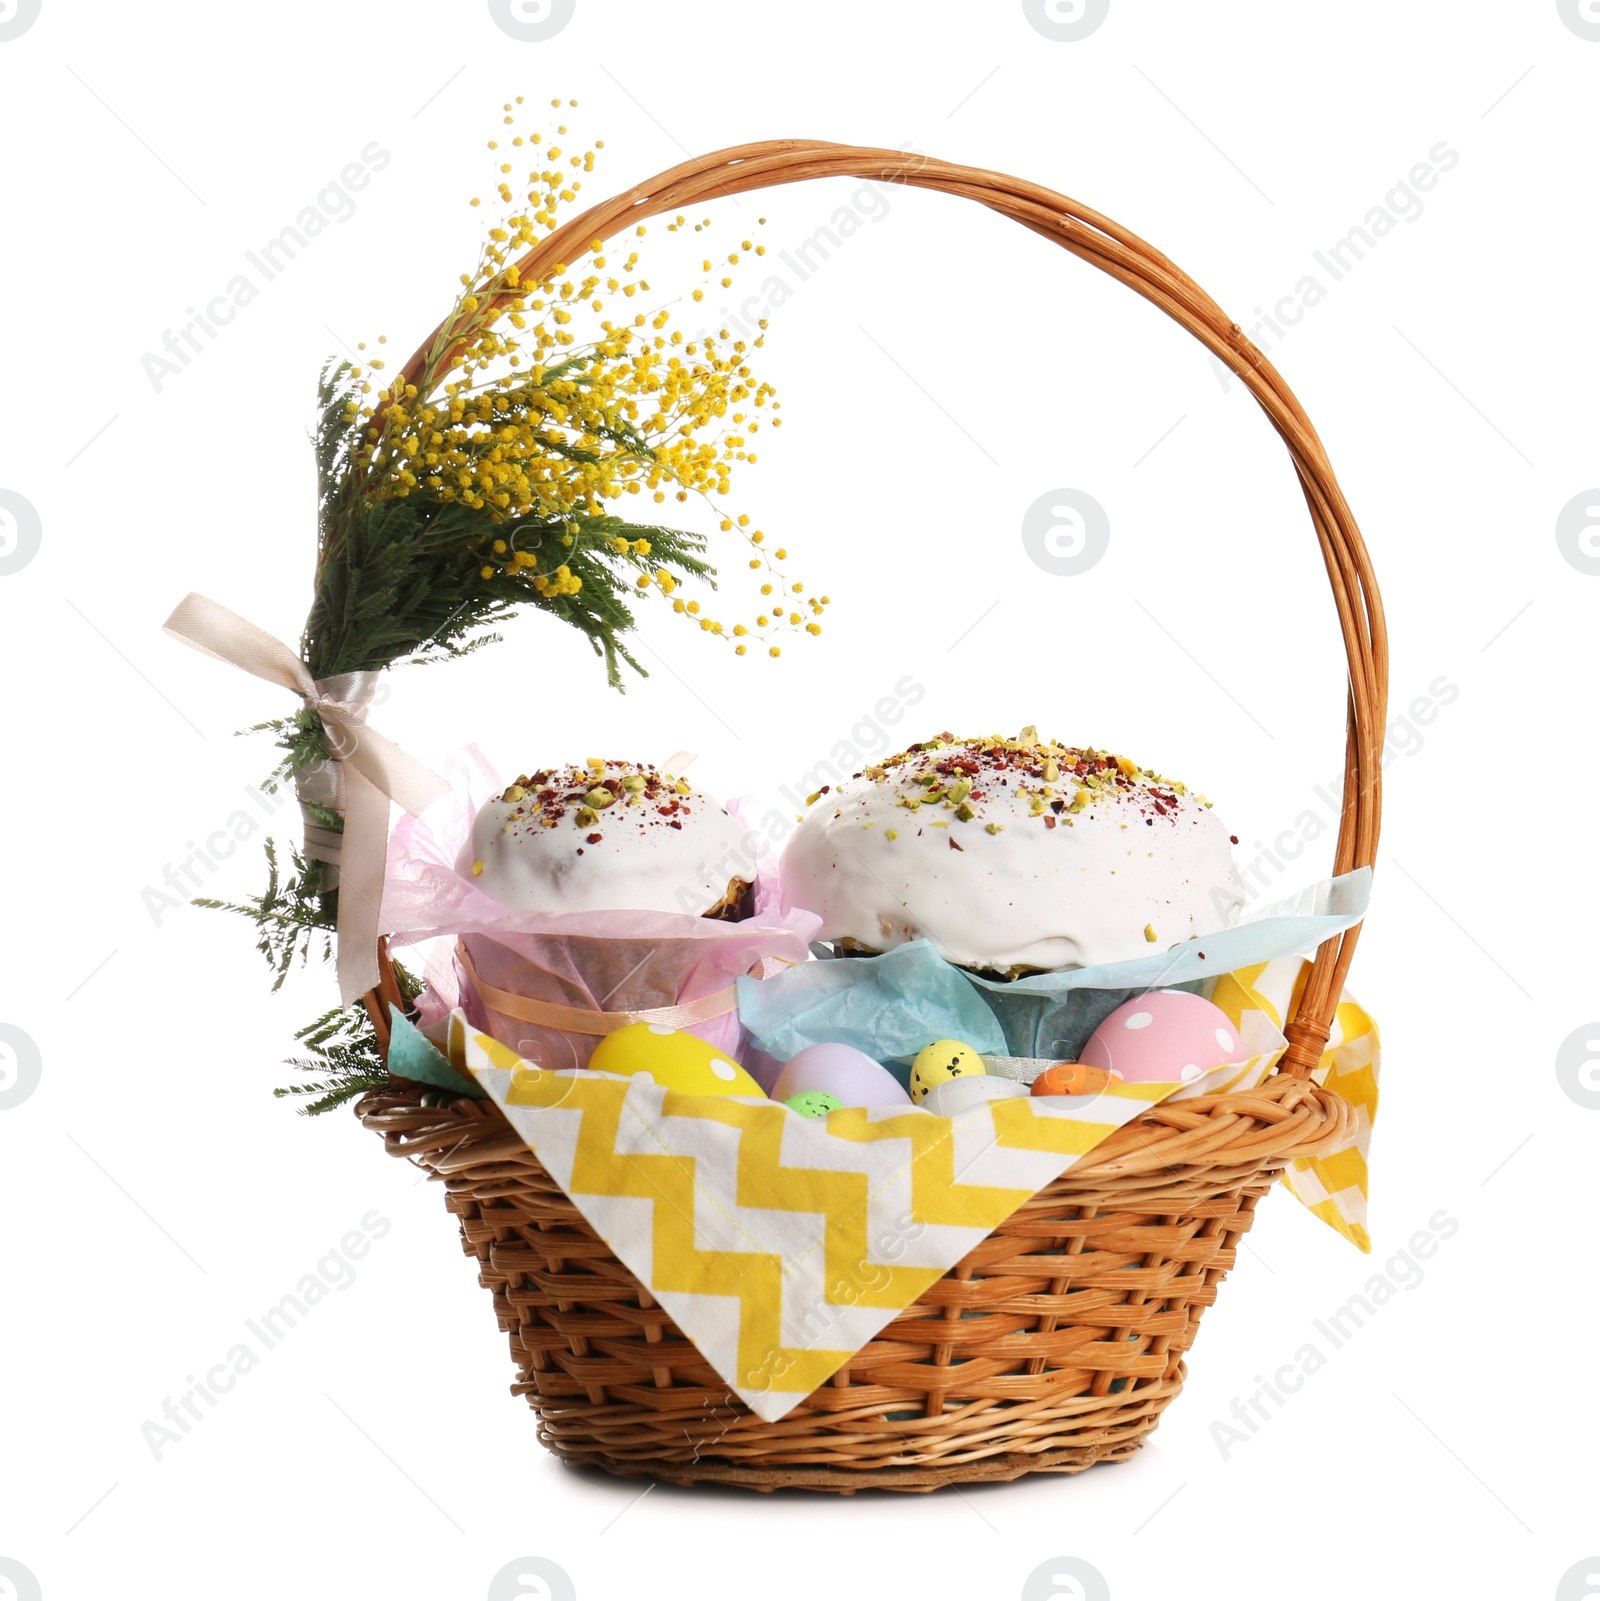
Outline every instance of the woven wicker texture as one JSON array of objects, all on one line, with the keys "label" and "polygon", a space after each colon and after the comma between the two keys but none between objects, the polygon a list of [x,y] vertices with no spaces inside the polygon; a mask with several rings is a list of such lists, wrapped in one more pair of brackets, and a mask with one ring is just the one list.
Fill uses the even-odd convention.
[{"label": "woven wicker texture", "polygon": [[[1306,1080],[1321,1054],[1360,930],[1355,927],[1320,948],[1286,1033],[1290,1044],[1277,1074],[1255,1092],[1162,1105],[1116,1133],[1019,1210],[792,1413],[768,1425],[745,1409],[594,1232],[492,1105],[402,1084],[364,1098],[356,1111],[390,1148],[439,1177],[510,1342],[522,1392],[539,1414],[541,1439],[562,1458],[624,1475],[843,1491],[872,1487],[918,1490],[1037,1471],[1070,1472],[1132,1455],[1182,1385],[1185,1355],[1264,1193],[1288,1161],[1332,1148],[1351,1133],[1353,1109]],[[1381,603],[1362,538],[1311,423],[1280,375],[1201,288],[1145,241],[1078,202],[1023,180],[898,152],[803,141],[777,141],[723,150],[673,168],[569,222],[518,262],[522,282],[536,281],[590,246],[644,220],[764,187],[830,176],[902,183],[970,199],[1016,221],[1118,279],[1181,324],[1239,376],[1285,442],[1297,471],[1329,578],[1349,666],[1345,790],[1334,872],[1371,864],[1377,849],[1388,652]],[[398,998],[385,960],[385,984],[368,1002],[385,1037],[387,1003]],[[441,326],[422,349],[453,342],[459,330]]]}]

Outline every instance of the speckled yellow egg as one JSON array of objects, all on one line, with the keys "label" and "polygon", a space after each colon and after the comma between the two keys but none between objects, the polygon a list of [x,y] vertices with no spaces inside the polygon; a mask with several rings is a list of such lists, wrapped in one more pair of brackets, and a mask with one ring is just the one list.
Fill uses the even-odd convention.
[{"label": "speckled yellow egg", "polygon": [[909,1080],[910,1091],[913,1102],[920,1104],[933,1086],[955,1078],[985,1074],[986,1069],[979,1054],[966,1044],[955,1040],[946,1039],[933,1042],[920,1051],[914,1060]]},{"label": "speckled yellow egg", "polygon": [[736,1061],[696,1034],[647,1023],[634,1023],[614,1031],[601,1040],[587,1065],[593,1070],[629,1077],[644,1073],[664,1088],[686,1094],[724,1096],[766,1100],[765,1094],[750,1074]]}]

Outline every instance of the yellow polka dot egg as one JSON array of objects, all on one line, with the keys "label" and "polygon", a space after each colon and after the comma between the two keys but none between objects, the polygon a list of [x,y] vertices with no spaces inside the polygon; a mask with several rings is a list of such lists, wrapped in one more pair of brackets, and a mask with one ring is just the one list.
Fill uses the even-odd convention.
[{"label": "yellow polka dot egg", "polygon": [[933,1042],[921,1050],[914,1059],[909,1079],[910,1094],[913,1102],[920,1105],[935,1086],[957,1078],[986,1074],[986,1069],[981,1057],[972,1047],[960,1041],[945,1039]]},{"label": "yellow polka dot egg", "polygon": [[664,1088],[685,1094],[767,1100],[758,1083],[738,1062],[698,1035],[644,1022],[627,1025],[602,1038],[588,1064],[591,1070],[627,1077],[646,1075]]}]

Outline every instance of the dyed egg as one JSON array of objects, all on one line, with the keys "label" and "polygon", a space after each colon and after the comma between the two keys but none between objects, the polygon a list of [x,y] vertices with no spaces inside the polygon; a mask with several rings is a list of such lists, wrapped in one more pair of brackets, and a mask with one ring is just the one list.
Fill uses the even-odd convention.
[{"label": "dyed egg", "polygon": [[1019,1082],[982,1073],[947,1078],[929,1086],[920,1103],[922,1109],[938,1116],[953,1117],[980,1104],[1029,1095],[1029,1086]]},{"label": "dyed egg", "polygon": [[1031,1090],[1032,1095],[1065,1096],[1095,1095],[1101,1093],[1121,1076],[1101,1068],[1074,1062],[1058,1062],[1044,1069],[1032,1083]]},{"label": "dyed egg", "polygon": [[1083,1064],[1114,1072],[1129,1082],[1165,1081],[1191,1083],[1220,1064],[1244,1060],[1245,1050],[1234,1026],[1225,1013],[1204,998],[1186,991],[1156,990],[1137,997],[1116,1008],[1095,1031],[1081,1053]]},{"label": "dyed egg", "polygon": [[919,1105],[934,1085],[953,1078],[986,1074],[986,1069],[979,1053],[960,1041],[946,1039],[936,1041],[922,1049],[914,1060],[910,1077],[911,1099]]},{"label": "dyed egg", "polygon": [[826,1116],[830,1112],[841,1109],[842,1103],[836,1096],[821,1090],[802,1091],[788,1097],[783,1104],[801,1115],[814,1118]]},{"label": "dyed egg", "polygon": [[595,1049],[588,1066],[592,1070],[630,1077],[643,1073],[665,1088],[679,1093],[767,1099],[758,1084],[738,1062],[695,1034],[643,1022],[628,1025],[605,1036]]},{"label": "dyed egg", "polygon": [[817,1090],[835,1097],[842,1107],[894,1106],[908,1103],[908,1093],[884,1067],[860,1050],[843,1043],[818,1043],[801,1050],[784,1066],[773,1086],[771,1098],[787,1102],[794,1094]]}]

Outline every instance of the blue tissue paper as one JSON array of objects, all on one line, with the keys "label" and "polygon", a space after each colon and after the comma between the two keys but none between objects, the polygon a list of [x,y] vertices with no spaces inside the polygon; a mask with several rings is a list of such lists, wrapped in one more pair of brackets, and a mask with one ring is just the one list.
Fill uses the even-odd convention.
[{"label": "blue tissue paper", "polygon": [[423,1083],[470,1098],[486,1098],[486,1092],[452,1066],[445,1054],[395,1008],[391,1006],[391,1033],[387,1061],[390,1072],[398,1077]]},{"label": "blue tissue paper", "polygon": [[920,939],[877,957],[836,958],[805,963],[769,979],[738,979],[740,1018],[760,1048],[782,1063],[813,1043],[836,1042],[854,1046],[879,1062],[911,1058],[934,1038],[960,1038],[981,1054],[1006,1054],[1003,1029],[980,993],[925,940]]}]

